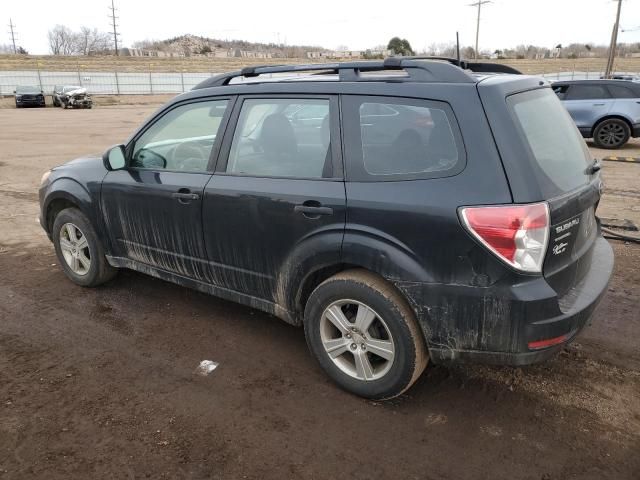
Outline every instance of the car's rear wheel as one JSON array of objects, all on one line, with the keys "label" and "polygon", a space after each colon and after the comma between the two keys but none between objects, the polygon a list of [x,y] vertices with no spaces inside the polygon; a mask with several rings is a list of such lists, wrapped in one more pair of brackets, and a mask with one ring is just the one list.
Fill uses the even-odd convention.
[{"label": "car's rear wheel", "polygon": [[608,149],[616,149],[626,144],[630,137],[631,131],[628,124],[623,120],[614,118],[604,120],[598,124],[594,130],[593,138],[596,145],[601,148]]},{"label": "car's rear wheel", "polygon": [[310,296],[305,309],[304,323],[307,342],[312,352],[326,373],[342,388],[363,397],[374,399],[389,399],[401,394],[411,386],[426,367],[428,357],[425,342],[414,314],[407,302],[393,286],[375,274],[362,270],[350,270],[333,276],[318,286]]},{"label": "car's rear wheel", "polygon": [[117,272],[115,268],[109,265],[105,257],[103,247],[88,219],[81,211],[75,208],[68,208],[61,211],[56,217],[53,224],[52,236],[57,256],[66,275],[75,283],[82,286],[92,287],[97,286],[113,278]]}]

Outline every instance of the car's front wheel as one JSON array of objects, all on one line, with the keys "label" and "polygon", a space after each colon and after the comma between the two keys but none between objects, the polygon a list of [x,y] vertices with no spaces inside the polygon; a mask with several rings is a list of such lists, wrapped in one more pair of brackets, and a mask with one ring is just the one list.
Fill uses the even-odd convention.
[{"label": "car's front wheel", "polygon": [[628,142],[631,134],[631,131],[628,124],[623,120],[616,118],[612,118],[604,120],[598,124],[594,130],[593,136],[594,142],[598,147],[606,149],[616,149],[621,147]]},{"label": "car's front wheel", "polygon": [[95,231],[86,216],[79,210],[75,208],[68,208],[61,211],[56,217],[53,224],[52,235],[56,253],[66,275],[75,283],[82,286],[91,287],[97,286],[109,280],[115,276],[118,270],[108,264],[103,247]]},{"label": "car's front wheel", "polygon": [[310,296],[305,309],[304,323],[307,342],[312,352],[326,373],[342,388],[363,397],[374,399],[389,399],[401,394],[411,386],[426,367],[428,356],[424,339],[414,314],[407,302],[393,286],[373,273],[363,270],[350,270],[335,275],[318,286]]}]

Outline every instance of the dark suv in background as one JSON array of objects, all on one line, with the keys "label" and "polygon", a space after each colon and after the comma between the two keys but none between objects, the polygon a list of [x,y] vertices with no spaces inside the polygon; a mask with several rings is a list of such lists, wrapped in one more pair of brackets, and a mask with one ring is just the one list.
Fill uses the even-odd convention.
[{"label": "dark suv in background", "polygon": [[552,87],[571,115],[584,138],[593,138],[594,143],[600,148],[613,149],[619,148],[626,144],[631,137],[640,137],[640,83],[621,80],[577,80],[573,81],[554,82]]},{"label": "dark suv in background", "polygon": [[211,78],[165,105],[123,144],[109,149],[102,158],[81,158],[44,173],[40,190],[41,224],[51,239],[65,274],[78,285],[97,286],[113,278],[119,268],[128,268],[257,308],[304,328],[309,348],[327,374],[344,389],[369,398],[390,398],[407,390],[428,364],[466,361],[521,365],[548,359],[583,329],[607,287],[613,264],[612,249],[601,236],[596,213],[602,187],[598,163],[593,162],[575,125],[544,79],[511,74],[473,73],[499,66],[395,57],[383,61],[251,68]]},{"label": "dark suv in background", "polygon": [[45,107],[45,98],[42,90],[37,86],[17,86],[15,92],[14,90],[16,108],[27,107],[25,106]]}]

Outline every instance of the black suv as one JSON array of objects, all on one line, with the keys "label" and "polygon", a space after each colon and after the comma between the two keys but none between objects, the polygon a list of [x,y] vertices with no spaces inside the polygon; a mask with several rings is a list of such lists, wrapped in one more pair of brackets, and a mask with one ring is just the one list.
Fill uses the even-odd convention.
[{"label": "black suv", "polygon": [[41,224],[51,239],[66,275],[78,285],[96,286],[113,278],[118,268],[128,268],[257,308],[304,328],[309,348],[327,374],[342,387],[364,397],[383,399],[403,393],[420,375],[429,359],[435,363],[466,361],[521,365],[549,358],[583,329],[607,287],[613,265],[612,249],[601,236],[596,213],[602,187],[598,163],[593,162],[577,129],[547,82],[539,78],[510,74],[476,74],[492,66],[410,58],[392,58],[384,61],[251,68],[211,78],[165,105],[124,143],[108,150],[102,158],[81,158],[45,173],[40,190]]}]

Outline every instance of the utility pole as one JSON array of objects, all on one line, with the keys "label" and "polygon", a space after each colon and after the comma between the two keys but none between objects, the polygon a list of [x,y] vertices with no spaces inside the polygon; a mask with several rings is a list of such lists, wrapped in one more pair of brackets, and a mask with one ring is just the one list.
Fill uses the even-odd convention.
[{"label": "utility pole", "polygon": [[12,41],[13,49],[14,54],[18,54],[17,53],[15,38],[15,33],[14,29],[15,25],[12,23],[12,19],[10,17],[10,21],[9,26],[10,30],[9,32],[11,36]]},{"label": "utility pole", "polygon": [[116,15],[116,9],[114,4],[114,0],[111,0],[111,7],[109,7],[111,11],[110,17],[113,31],[112,33],[114,40],[114,45],[115,55],[118,56],[119,54],[118,41],[118,37],[119,33],[117,31],[117,26],[116,21],[118,18]]},{"label": "utility pole", "polygon": [[604,76],[606,78],[610,78],[613,69],[616,49],[618,32],[620,27],[619,26],[621,12],[622,0],[617,0],[618,4],[616,18],[612,33],[611,42],[609,50],[609,54],[606,68]]},{"label": "utility pole", "polygon": [[474,58],[476,59],[478,58],[479,38],[480,19],[481,15],[481,5],[491,3],[493,2],[490,0],[478,0],[477,2],[467,5],[470,6],[477,7],[477,23],[476,32],[475,45]]}]

